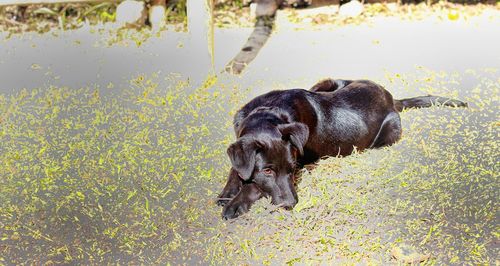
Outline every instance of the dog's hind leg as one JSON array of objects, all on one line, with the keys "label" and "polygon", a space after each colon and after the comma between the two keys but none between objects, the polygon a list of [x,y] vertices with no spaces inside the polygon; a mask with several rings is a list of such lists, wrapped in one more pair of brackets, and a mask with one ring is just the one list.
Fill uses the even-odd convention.
[{"label": "dog's hind leg", "polygon": [[377,148],[385,146],[388,146],[393,144],[400,139],[402,132],[401,122],[399,114],[395,112],[392,112],[387,115],[382,123],[380,128],[377,134],[369,148]]},{"label": "dog's hind leg", "polygon": [[227,182],[223,190],[219,195],[217,201],[217,205],[222,206],[226,205],[226,204],[238,194],[241,188],[242,184],[242,182],[238,175],[237,171],[232,168],[231,168]]},{"label": "dog's hind leg", "polygon": [[310,90],[310,91],[317,92],[332,92],[338,89],[342,88],[346,86],[352,82],[352,80],[348,80],[336,79],[337,80],[331,79],[325,79],[315,84]]}]

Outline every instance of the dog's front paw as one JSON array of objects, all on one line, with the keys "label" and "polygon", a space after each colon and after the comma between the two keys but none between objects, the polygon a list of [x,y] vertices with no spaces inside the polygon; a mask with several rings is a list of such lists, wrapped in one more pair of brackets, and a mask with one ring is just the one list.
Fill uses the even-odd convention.
[{"label": "dog's front paw", "polygon": [[224,220],[233,219],[249,211],[251,205],[243,202],[235,202],[231,201],[223,208],[222,217]]},{"label": "dog's front paw", "polygon": [[219,206],[224,206],[230,202],[239,192],[239,187],[232,187],[228,189],[226,188],[225,188],[218,197],[216,203]]}]

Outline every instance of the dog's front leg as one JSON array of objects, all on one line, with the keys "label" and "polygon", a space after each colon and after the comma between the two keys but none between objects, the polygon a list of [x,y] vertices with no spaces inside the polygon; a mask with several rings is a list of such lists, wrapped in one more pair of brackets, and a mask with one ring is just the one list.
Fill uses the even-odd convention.
[{"label": "dog's front leg", "polygon": [[242,186],[240,191],[235,198],[225,205],[223,209],[222,215],[223,219],[231,219],[235,218],[244,213],[248,212],[252,204],[256,201],[264,196],[262,192],[255,183],[247,183]]},{"label": "dog's front leg", "polygon": [[241,188],[242,184],[242,182],[238,175],[238,173],[232,168],[231,168],[227,182],[224,188],[220,194],[219,195],[217,201],[217,205],[222,206],[226,205],[232,199],[237,195]]}]

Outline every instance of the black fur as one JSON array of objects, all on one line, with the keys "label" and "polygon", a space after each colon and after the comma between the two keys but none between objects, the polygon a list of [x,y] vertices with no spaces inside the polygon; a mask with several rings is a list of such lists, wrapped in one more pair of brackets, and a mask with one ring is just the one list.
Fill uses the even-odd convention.
[{"label": "black fur", "polygon": [[252,203],[262,197],[272,197],[272,203],[288,209],[293,208],[298,200],[294,185],[294,173],[297,166],[314,162],[324,156],[345,156],[351,154],[354,149],[361,150],[394,144],[401,136],[401,126],[399,112],[406,108],[427,107],[437,103],[449,106],[467,106],[463,102],[446,98],[433,96],[425,96],[394,101],[391,94],[378,84],[367,80],[335,80],[329,79],[317,83],[310,91],[299,89],[280,91],[273,91],[257,97],[245,105],[235,116],[233,125],[238,140],[227,149],[232,165],[227,183],[219,197],[218,204],[224,206],[223,218],[227,219],[234,218],[249,210]]}]

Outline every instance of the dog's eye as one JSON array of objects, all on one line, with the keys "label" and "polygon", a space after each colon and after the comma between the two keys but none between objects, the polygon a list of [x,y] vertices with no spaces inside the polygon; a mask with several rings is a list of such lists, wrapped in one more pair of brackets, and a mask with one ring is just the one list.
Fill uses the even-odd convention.
[{"label": "dog's eye", "polygon": [[262,171],[264,174],[269,176],[273,175],[274,171],[270,168],[264,168]]}]

